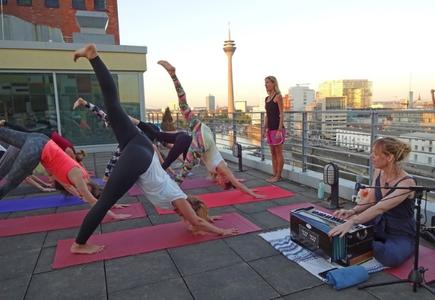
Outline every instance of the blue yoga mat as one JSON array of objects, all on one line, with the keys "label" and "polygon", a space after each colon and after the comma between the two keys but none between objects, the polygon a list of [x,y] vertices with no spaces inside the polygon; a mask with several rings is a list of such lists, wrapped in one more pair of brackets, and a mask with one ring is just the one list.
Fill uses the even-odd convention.
[{"label": "blue yoga mat", "polygon": [[70,206],[82,204],[84,203],[80,198],[73,196],[66,196],[59,194],[51,195],[31,197],[21,199],[5,200],[0,200],[0,213],[23,211],[55,207]]},{"label": "blue yoga mat", "polygon": [[105,187],[103,186],[107,183],[101,178],[95,177],[91,177],[91,181],[100,186],[101,187]]}]

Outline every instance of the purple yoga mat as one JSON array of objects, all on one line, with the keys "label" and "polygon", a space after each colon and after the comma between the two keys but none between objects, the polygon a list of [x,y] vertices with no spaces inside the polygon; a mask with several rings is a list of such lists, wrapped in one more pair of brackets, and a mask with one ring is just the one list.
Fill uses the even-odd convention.
[{"label": "purple yoga mat", "polygon": [[55,207],[70,206],[84,204],[84,203],[80,198],[73,196],[66,196],[57,194],[55,195],[50,195],[31,197],[19,199],[3,200],[0,201],[0,213],[23,211]]}]

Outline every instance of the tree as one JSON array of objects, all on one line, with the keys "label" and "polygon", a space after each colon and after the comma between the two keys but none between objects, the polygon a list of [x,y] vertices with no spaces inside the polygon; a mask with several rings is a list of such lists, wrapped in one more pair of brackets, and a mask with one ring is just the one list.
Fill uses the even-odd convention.
[{"label": "tree", "polygon": [[171,112],[169,108],[170,107],[166,107],[165,111],[162,118],[161,129],[164,131],[174,131],[176,130],[172,116]]}]

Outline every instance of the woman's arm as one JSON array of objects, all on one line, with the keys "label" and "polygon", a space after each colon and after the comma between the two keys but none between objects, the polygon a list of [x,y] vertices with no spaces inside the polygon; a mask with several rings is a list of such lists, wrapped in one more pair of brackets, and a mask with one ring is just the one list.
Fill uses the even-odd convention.
[{"label": "woman's arm", "polygon": [[25,181],[35,187],[39,189],[40,191],[45,192],[50,192],[57,191],[53,188],[43,186],[34,179],[33,175],[29,175],[31,176],[26,177]]},{"label": "woman's arm", "polygon": [[[73,189],[74,188],[75,188],[78,194],[78,196],[84,200],[92,206],[94,206],[97,201],[97,199],[91,194],[85,181],[82,177],[82,172],[76,167],[75,167],[69,171],[68,176],[70,180],[74,185]],[[131,216],[132,215],[124,214],[115,214],[110,210],[106,213],[113,218],[118,219],[125,219]]]},{"label": "woman's arm", "polygon": [[[382,199],[376,204],[368,208],[361,213],[353,216],[351,219],[340,225],[333,228],[329,233],[330,236],[340,235],[341,237],[345,235],[354,225],[358,224],[362,224],[372,220],[376,217],[386,212],[395,207],[404,201],[408,200],[413,193],[413,191],[404,189],[396,189],[390,194]],[[412,179],[408,179],[399,183],[398,187],[404,187],[415,186],[415,181]]]},{"label": "woman's arm", "polygon": [[279,112],[279,123],[278,130],[282,130],[284,128],[283,124],[284,118],[283,101],[282,96],[279,94],[278,94],[273,101],[274,101],[278,104]]},{"label": "woman's arm", "polygon": [[100,108],[98,106],[91,103],[82,98],[78,98],[74,103],[73,105],[73,109],[75,109],[78,107],[85,107],[101,120],[104,122],[106,127],[109,127],[109,123],[108,121],[107,114]]},{"label": "woman's arm", "polygon": [[232,172],[228,167],[224,161],[221,161],[216,168],[218,173],[226,177],[233,185],[235,187],[239,190],[256,198],[264,198],[264,196],[259,194],[257,194],[252,190],[247,187],[236,178]]},{"label": "woman's arm", "polygon": [[224,236],[229,235],[233,235],[238,233],[238,230],[235,228],[223,229],[225,228],[220,228],[216,226],[197,216],[189,203],[184,199],[178,199],[172,202],[177,209],[181,216],[189,223],[190,223],[195,231],[204,231]]}]

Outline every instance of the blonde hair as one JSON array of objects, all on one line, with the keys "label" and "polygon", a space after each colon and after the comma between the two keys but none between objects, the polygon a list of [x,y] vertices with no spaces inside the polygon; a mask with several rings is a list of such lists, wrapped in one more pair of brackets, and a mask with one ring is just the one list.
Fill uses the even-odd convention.
[{"label": "blonde hair", "polygon": [[264,79],[267,80],[268,80],[274,83],[275,87],[274,92],[275,90],[275,93],[280,95],[281,93],[280,91],[278,82],[275,76],[268,76]]},{"label": "blonde hair", "polygon": [[189,202],[195,212],[197,216],[207,221],[209,221],[208,212],[208,208],[203,201],[202,201],[197,198],[192,196],[188,196],[186,200]]},{"label": "blonde hair", "polygon": [[412,150],[410,146],[410,145],[395,138],[389,137],[383,137],[385,138],[380,138],[375,141],[373,145],[375,147],[380,147],[381,151],[385,154],[389,154],[394,156],[395,162],[401,162],[405,160],[411,151]]}]

